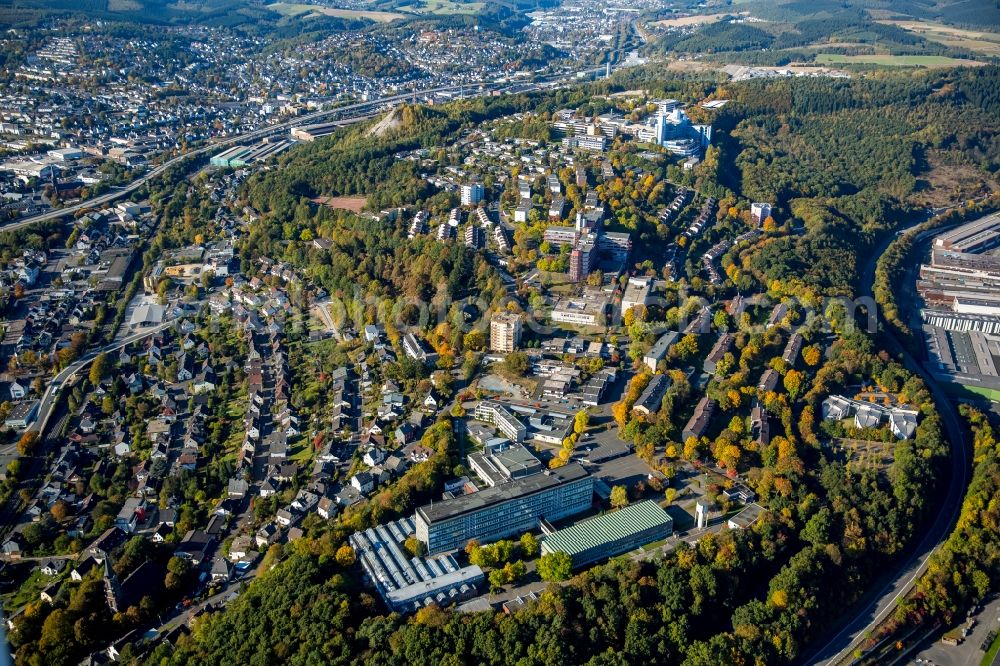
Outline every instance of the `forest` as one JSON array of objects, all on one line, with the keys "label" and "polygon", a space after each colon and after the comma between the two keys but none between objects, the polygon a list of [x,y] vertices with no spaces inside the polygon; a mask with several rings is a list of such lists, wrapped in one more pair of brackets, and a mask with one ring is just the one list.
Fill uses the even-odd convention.
[{"label": "forest", "polygon": [[927,165],[932,160],[963,166],[979,174],[981,186],[962,193],[968,199],[997,189],[1000,104],[995,91],[1000,85],[1000,68],[990,67],[981,69],[836,79],[781,80],[721,86],[718,95],[737,100],[737,105],[724,109],[717,119],[722,153],[736,156],[720,172],[721,183],[752,200],[773,202],[789,213],[804,234],[771,238],[744,254],[749,268],[764,284],[795,276],[829,294],[851,294],[858,271],[858,258],[879,237],[924,210],[926,193],[937,176]]}]

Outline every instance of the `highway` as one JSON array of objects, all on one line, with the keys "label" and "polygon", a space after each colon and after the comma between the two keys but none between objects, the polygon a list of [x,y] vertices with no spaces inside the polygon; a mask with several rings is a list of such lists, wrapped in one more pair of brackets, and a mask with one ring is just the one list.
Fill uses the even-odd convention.
[{"label": "highway", "polygon": [[[939,508],[932,521],[924,528],[923,535],[907,557],[885,574],[890,580],[879,587],[875,587],[859,602],[860,606],[852,614],[852,619],[822,647],[811,651],[801,659],[801,663],[835,665],[846,659],[852,649],[896,607],[897,602],[907,594],[925,570],[928,559],[948,537],[958,517],[970,475],[970,447],[959,415],[953,403],[934,378],[902,345],[888,326],[882,325],[880,331],[891,352],[901,355],[905,367],[921,376],[932,394],[950,446],[950,467],[947,481],[948,485],[943,494],[935,498],[927,497],[932,506],[936,501]],[[874,299],[873,288],[877,262],[896,236],[890,235],[885,238],[870,256],[862,274],[859,296]],[[910,224],[908,228],[927,220],[919,219]]]},{"label": "highway", "polygon": [[[12,231],[41,222],[63,218],[79,211],[99,207],[130,195],[138,190],[151,180],[188,158],[216,152],[225,147],[245,142],[253,142],[272,135],[286,133],[293,127],[317,123],[333,115],[358,112],[354,115],[334,121],[346,125],[368,119],[383,105],[406,101],[429,94],[463,92],[471,87],[476,94],[465,94],[464,98],[497,92],[519,93],[535,91],[547,86],[553,86],[572,81],[576,73],[569,75],[558,75],[539,82],[485,83],[480,86],[462,85],[443,86],[393,95],[365,102],[359,102],[331,109],[318,111],[249,132],[232,136],[200,147],[168,160],[144,174],[127,185],[107,193],[63,208],[52,210],[9,223],[0,227],[0,231]],[[580,72],[585,75],[604,71],[603,66]]]}]

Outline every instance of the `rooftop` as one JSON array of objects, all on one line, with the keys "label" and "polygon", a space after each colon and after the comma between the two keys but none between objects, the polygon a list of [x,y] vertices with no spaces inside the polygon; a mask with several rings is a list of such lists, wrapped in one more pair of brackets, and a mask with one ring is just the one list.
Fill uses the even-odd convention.
[{"label": "rooftop", "polygon": [[589,476],[585,469],[577,463],[570,463],[558,469],[529,476],[471,494],[419,507],[416,512],[428,524],[445,520],[500,504],[513,498],[529,495],[556,487],[562,484],[582,479]]},{"label": "rooftop", "polygon": [[653,500],[646,500],[600,516],[583,521],[554,533],[543,539],[547,550],[564,552],[573,556],[614,541],[621,540],[641,531],[657,527],[672,528],[672,518]]}]

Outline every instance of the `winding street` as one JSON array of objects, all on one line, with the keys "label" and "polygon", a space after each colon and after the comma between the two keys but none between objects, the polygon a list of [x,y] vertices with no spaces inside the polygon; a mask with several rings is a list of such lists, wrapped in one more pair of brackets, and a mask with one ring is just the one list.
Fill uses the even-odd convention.
[{"label": "winding street", "polygon": [[48,386],[40,401],[38,414],[35,421],[29,429],[39,432],[40,435],[44,435],[50,417],[57,402],[58,393],[67,381],[92,362],[99,354],[118,350],[128,345],[160,332],[171,326],[174,322],[170,321],[112,342],[89,352],[72,363],[58,373]]},{"label": "winding street", "polygon": [[[890,351],[898,355],[908,369],[920,375],[932,394],[950,445],[950,467],[948,471],[947,486],[938,497],[928,498],[929,503],[938,505],[937,513],[923,529],[923,535],[905,558],[883,576],[883,583],[872,588],[856,605],[845,625],[820,648],[812,650],[801,659],[801,663],[831,666],[840,663],[861,640],[894,610],[898,601],[908,593],[925,570],[929,558],[948,537],[958,517],[970,476],[970,446],[955,405],[934,378],[903,346],[890,328],[880,320],[880,333]],[[875,299],[873,291],[876,265],[896,236],[888,235],[872,253],[862,273],[858,297]],[[927,220],[920,219],[909,224],[907,229]]]}]

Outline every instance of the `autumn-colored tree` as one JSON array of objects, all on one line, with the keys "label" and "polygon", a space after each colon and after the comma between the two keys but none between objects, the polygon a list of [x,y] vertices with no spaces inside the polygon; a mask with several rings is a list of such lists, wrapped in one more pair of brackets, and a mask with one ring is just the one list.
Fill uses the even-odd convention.
[{"label": "autumn-colored tree", "polygon": [[17,448],[18,451],[21,456],[28,456],[33,455],[39,440],[39,436],[37,431],[30,430],[25,432],[24,432],[18,441]]},{"label": "autumn-colored tree", "polygon": [[341,566],[346,568],[352,566],[356,561],[356,555],[354,550],[351,546],[344,544],[335,552],[335,561]]},{"label": "autumn-colored tree", "polygon": [[486,337],[484,331],[477,328],[466,333],[463,339],[463,344],[466,349],[479,350],[483,349],[486,343]]},{"label": "autumn-colored tree", "polygon": [[625,487],[620,485],[616,485],[611,489],[610,496],[610,502],[612,507],[617,509],[628,505],[628,496]]},{"label": "autumn-colored tree", "polygon": [[90,368],[89,377],[91,384],[96,385],[100,383],[109,370],[109,359],[105,353],[100,353],[94,359]]},{"label": "autumn-colored tree", "polygon": [[788,371],[785,376],[783,382],[785,388],[788,392],[789,396],[794,399],[798,396],[802,388],[802,383],[803,377],[801,372],[793,369]]},{"label": "autumn-colored tree", "polygon": [[811,345],[803,348],[802,355],[803,359],[806,364],[811,367],[818,365],[821,360],[822,353],[820,349],[817,345]]},{"label": "autumn-colored tree", "polygon": [[50,510],[52,516],[56,521],[61,522],[67,519],[70,514],[70,508],[68,503],[61,499],[53,504]]},{"label": "autumn-colored tree", "polygon": [[419,609],[413,616],[413,622],[416,624],[439,629],[447,625],[450,616],[435,603],[432,603]]},{"label": "autumn-colored tree", "polygon": [[701,445],[697,437],[691,436],[684,443],[684,458],[688,460],[695,460],[701,457]]}]

